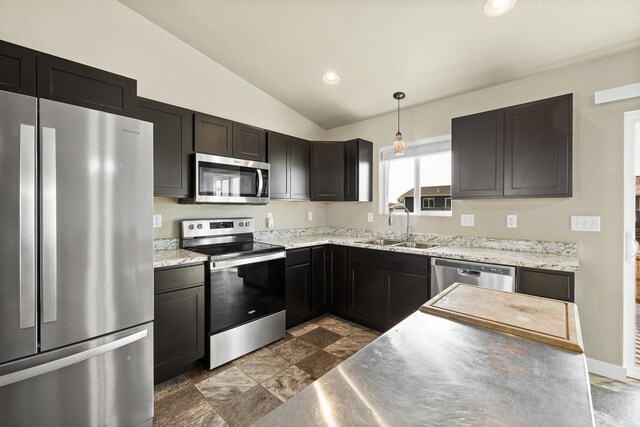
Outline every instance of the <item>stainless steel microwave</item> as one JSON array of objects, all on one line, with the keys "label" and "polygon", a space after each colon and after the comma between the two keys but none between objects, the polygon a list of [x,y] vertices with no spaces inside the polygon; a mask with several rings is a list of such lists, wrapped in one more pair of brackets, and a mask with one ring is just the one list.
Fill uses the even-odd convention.
[{"label": "stainless steel microwave", "polygon": [[184,199],[180,203],[213,203],[236,204],[267,204],[270,200],[269,187],[270,165],[266,163],[206,154],[196,153],[194,157],[194,198]]}]

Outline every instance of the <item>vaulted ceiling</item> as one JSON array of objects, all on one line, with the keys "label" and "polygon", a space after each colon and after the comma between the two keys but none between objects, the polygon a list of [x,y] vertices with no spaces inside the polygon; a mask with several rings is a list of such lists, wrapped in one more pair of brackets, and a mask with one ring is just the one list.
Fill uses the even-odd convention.
[{"label": "vaulted ceiling", "polygon": [[[570,63],[633,48],[640,49],[640,0],[519,0],[510,12],[500,17],[490,18],[483,14],[483,0],[166,0],[119,0],[129,7],[325,129],[333,128],[390,112],[396,108],[393,91],[404,91],[407,95],[401,106],[408,107],[513,80]],[[322,82],[322,74],[331,70],[340,76],[340,84],[329,86]]]}]

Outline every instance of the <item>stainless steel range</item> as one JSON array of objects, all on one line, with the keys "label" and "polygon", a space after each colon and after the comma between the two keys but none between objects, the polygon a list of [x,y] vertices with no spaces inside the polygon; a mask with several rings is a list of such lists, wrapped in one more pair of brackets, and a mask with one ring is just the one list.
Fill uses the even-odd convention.
[{"label": "stainless steel range", "polygon": [[181,247],[208,256],[206,292],[206,331],[208,338],[206,362],[208,368],[212,369],[284,337],[285,333],[285,261],[286,253],[284,247],[254,241],[254,218],[240,218],[185,220],[181,222]]}]

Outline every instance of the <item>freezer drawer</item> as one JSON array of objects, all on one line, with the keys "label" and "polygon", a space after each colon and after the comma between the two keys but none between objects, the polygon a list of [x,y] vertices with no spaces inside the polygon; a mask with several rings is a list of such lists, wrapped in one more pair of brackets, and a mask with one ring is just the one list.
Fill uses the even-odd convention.
[{"label": "freezer drawer", "polygon": [[0,426],[135,426],[148,423],[153,416],[153,322],[80,344],[70,346],[0,366]]}]

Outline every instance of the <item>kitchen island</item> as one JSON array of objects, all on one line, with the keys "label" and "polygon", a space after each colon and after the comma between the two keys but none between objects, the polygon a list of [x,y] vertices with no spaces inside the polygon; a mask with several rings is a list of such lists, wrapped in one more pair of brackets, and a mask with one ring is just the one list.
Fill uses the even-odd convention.
[{"label": "kitchen island", "polygon": [[255,426],[358,426],[464,425],[499,426],[588,426],[594,423],[586,361],[583,354],[420,312],[416,312],[275,410],[257,422]]}]

